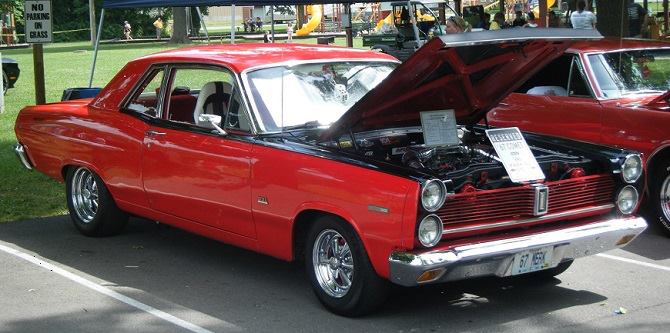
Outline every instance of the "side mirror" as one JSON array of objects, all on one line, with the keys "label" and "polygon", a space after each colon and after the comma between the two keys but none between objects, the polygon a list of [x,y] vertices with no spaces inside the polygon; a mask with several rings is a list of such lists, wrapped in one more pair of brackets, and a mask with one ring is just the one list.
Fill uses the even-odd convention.
[{"label": "side mirror", "polygon": [[201,122],[205,122],[211,124],[216,130],[220,135],[227,135],[227,132],[223,129],[220,126],[222,119],[222,117],[218,115],[210,114],[200,114],[198,117],[198,121]]}]

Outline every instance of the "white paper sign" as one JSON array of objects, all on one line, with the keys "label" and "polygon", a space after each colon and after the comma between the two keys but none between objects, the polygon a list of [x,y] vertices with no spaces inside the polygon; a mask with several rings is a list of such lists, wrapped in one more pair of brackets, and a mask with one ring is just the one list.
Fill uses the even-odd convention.
[{"label": "white paper sign", "polygon": [[26,0],[24,6],[25,31],[25,35],[27,43],[48,43],[52,42],[52,23],[51,0]]},{"label": "white paper sign", "polygon": [[424,143],[427,146],[438,146],[457,145],[461,142],[458,137],[457,126],[454,110],[450,110],[428,111],[420,113],[420,117],[423,131]]},{"label": "white paper sign", "polygon": [[511,128],[503,128],[486,130],[486,134],[493,146],[498,156],[501,160],[512,182],[519,183],[527,182],[545,179],[545,176],[538,164],[535,158],[518,128],[513,127]]}]

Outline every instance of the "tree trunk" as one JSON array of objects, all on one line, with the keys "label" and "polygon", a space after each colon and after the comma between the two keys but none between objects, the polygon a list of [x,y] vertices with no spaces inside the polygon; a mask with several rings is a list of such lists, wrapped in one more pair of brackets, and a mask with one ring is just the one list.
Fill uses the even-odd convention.
[{"label": "tree trunk", "polygon": [[191,42],[187,35],[187,22],[186,11],[185,7],[173,7],[173,28],[172,35],[169,42],[177,44],[187,44]]},{"label": "tree trunk", "polygon": [[627,37],[629,33],[628,27],[627,4],[627,0],[601,0],[596,2],[597,10],[597,28],[600,33],[605,36],[618,37]]}]

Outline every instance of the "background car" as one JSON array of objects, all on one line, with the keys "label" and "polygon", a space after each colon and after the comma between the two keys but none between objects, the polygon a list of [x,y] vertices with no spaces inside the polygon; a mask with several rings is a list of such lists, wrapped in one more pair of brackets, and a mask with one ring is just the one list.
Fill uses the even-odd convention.
[{"label": "background car", "polygon": [[476,123],[513,88],[520,73],[527,73],[559,56],[574,38],[595,38],[594,32],[563,30],[563,41],[539,29],[498,33],[482,32],[474,42],[463,34],[433,39],[404,64],[379,52],[325,46],[253,44],[204,46],[149,55],[128,63],[96,97],[23,108],[16,119],[17,153],[25,168],[33,168],[65,183],[70,218],[81,233],[91,236],[113,235],[124,229],[129,213],[169,224],[221,241],[286,260],[303,260],[316,297],[332,312],[349,316],[365,314],[383,303],[390,282],[406,287],[486,276],[533,274],[538,280],[564,272],[575,259],[626,245],[647,227],[645,220],[634,215],[644,183],[641,159],[635,152],[534,135],[523,135],[515,128],[490,130]]},{"label": "background car", "polygon": [[18,62],[12,59],[3,57],[2,60],[3,89],[5,94],[9,88],[13,88],[15,83],[18,79],[20,72]]},{"label": "background car", "polygon": [[670,84],[670,43],[638,40],[606,40],[576,43],[562,55],[527,80],[488,115],[489,123],[496,126],[517,126],[528,131],[635,150],[643,152],[648,172],[647,210],[654,221],[658,221],[670,235],[670,130],[670,107],[668,103]]}]

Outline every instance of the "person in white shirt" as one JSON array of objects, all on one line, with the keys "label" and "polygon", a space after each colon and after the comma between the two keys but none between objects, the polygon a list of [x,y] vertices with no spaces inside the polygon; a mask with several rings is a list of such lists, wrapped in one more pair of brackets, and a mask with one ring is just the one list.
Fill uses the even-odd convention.
[{"label": "person in white shirt", "polygon": [[570,18],[572,25],[573,29],[595,29],[596,21],[596,16],[590,11],[586,10],[586,3],[584,0],[580,0],[577,5],[577,11],[572,12]]}]

